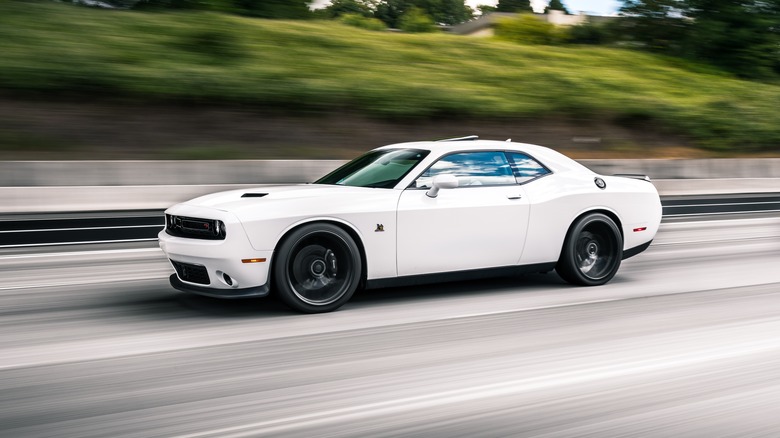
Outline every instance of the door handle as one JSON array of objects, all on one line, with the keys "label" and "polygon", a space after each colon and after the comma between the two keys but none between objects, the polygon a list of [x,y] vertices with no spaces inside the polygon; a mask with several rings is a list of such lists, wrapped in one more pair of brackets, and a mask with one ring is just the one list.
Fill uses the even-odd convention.
[{"label": "door handle", "polygon": [[507,198],[510,200],[515,200],[520,199],[523,197],[520,195],[507,195]]}]

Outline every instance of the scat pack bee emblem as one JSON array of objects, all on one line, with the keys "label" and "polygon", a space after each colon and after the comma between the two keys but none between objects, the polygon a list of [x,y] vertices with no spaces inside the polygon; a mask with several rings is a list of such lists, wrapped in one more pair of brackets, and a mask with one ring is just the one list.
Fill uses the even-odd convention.
[{"label": "scat pack bee emblem", "polygon": [[375,231],[376,232],[384,232],[384,225],[382,224],[377,224]]}]

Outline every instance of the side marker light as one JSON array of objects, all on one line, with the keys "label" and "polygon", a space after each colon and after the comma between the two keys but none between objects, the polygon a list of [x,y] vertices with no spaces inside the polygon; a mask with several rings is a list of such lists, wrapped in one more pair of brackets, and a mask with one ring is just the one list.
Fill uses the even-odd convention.
[{"label": "side marker light", "polygon": [[249,259],[241,259],[242,263],[259,263],[266,262],[266,258],[253,258]]},{"label": "side marker light", "polygon": [[646,227],[642,227],[638,228],[634,228],[633,231],[635,232],[639,232],[644,231],[648,228]]}]

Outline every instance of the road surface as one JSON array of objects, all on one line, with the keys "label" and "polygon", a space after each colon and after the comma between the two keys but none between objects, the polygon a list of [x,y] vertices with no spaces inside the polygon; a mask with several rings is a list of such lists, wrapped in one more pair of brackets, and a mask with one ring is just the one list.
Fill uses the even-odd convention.
[{"label": "road surface", "polygon": [[722,220],[666,221],[650,250],[625,262],[610,284],[592,288],[569,287],[554,274],[360,292],[338,312],[320,315],[297,315],[273,299],[226,301],[179,293],[166,284],[172,270],[154,244],[90,245],[2,252],[0,266],[0,437],[382,437],[386,436],[435,437],[780,437],[780,218],[765,215]]}]

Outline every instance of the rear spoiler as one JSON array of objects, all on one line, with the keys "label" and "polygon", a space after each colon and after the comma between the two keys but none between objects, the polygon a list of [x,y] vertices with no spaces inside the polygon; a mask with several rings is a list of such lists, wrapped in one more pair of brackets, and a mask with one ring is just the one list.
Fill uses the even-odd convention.
[{"label": "rear spoiler", "polygon": [[615,174],[612,176],[620,177],[636,179],[643,180],[648,182],[652,182],[649,176],[640,174]]}]

